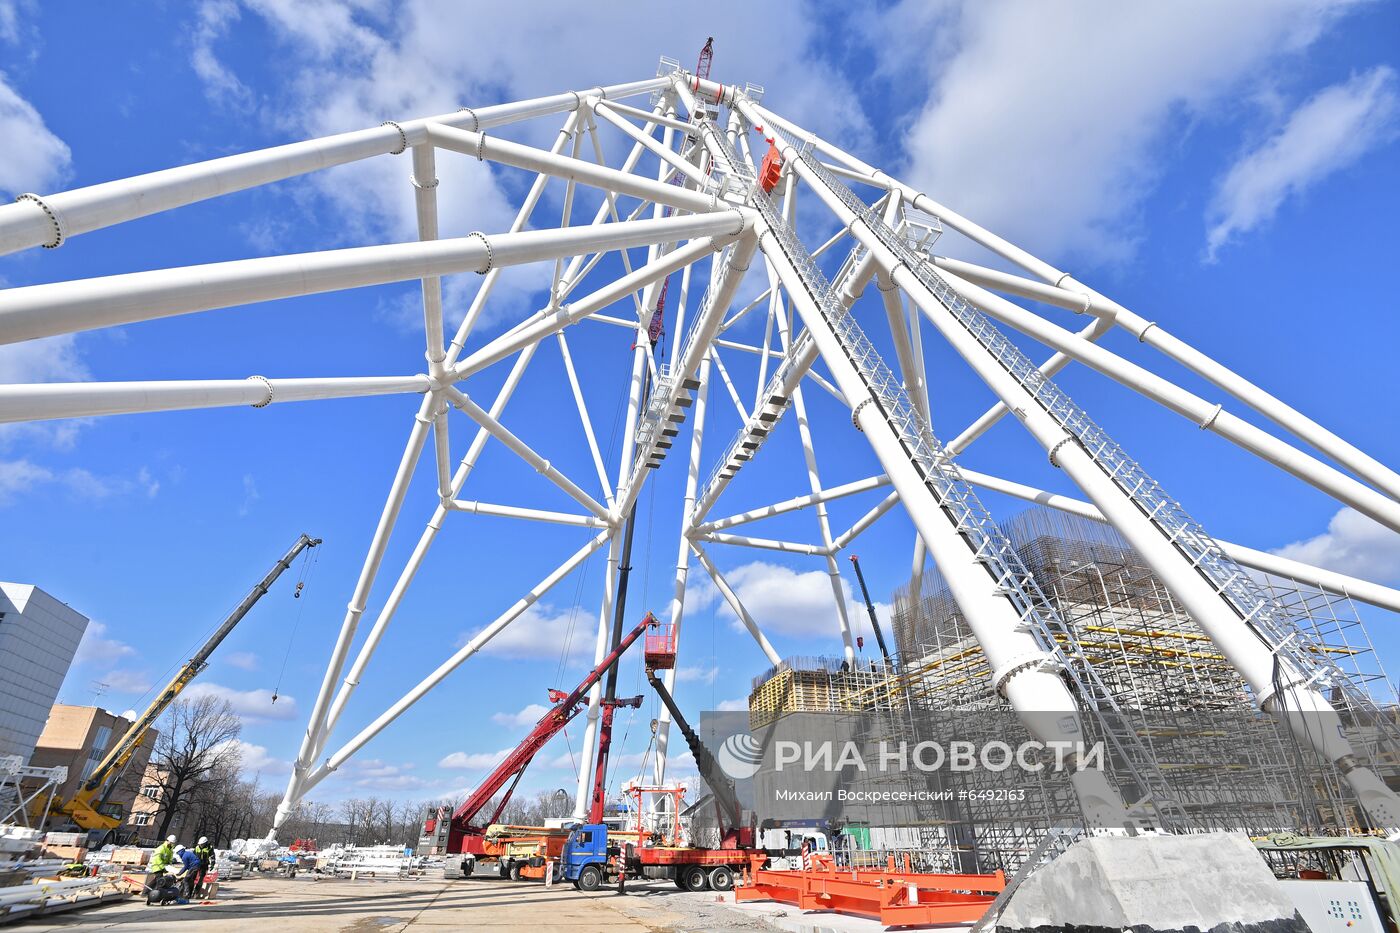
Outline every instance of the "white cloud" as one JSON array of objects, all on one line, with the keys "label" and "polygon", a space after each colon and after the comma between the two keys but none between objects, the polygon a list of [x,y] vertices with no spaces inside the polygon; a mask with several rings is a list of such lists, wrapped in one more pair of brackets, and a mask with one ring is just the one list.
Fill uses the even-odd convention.
[{"label": "white cloud", "polygon": [[[778,634],[828,640],[839,646],[839,618],[830,579],[825,570],[798,571],[784,566],[758,560],[723,572],[725,578],[765,634]],[[688,610],[700,610],[719,603],[729,610],[708,576],[702,572],[691,574],[692,585],[687,588],[686,604]],[[841,586],[854,636],[864,637],[868,650],[876,650],[864,604],[854,600],[850,585],[843,576]],[[889,608],[887,604],[876,603],[877,616],[888,634]],[[741,624],[735,615],[734,627],[741,628]]]},{"label": "white cloud", "polygon": [[198,7],[195,24],[191,32],[191,66],[200,80],[207,95],[224,105],[236,109],[241,109],[250,105],[253,98],[252,92],[238,77],[217,58],[213,46],[241,16],[240,8],[234,0],[204,0]]},{"label": "white cloud", "polygon": [[97,475],[84,468],[71,468],[58,474],[58,478],[75,494],[88,499],[99,500],[136,493],[152,499],[159,493],[160,483],[150,473],[146,467],[141,467],[133,478],[111,475],[105,476]]},{"label": "white cloud", "polygon": [[225,744],[238,748],[243,771],[266,774],[286,774],[291,772],[291,762],[271,755],[266,747],[235,739]]},{"label": "white cloud", "polygon": [[[1319,36],[1353,1],[1345,0],[1241,0],[1225,4],[1204,0],[1182,0],[1169,4],[1053,4],[1024,0],[1018,2],[949,4],[921,17],[937,50],[902,35],[888,35],[883,46],[901,56],[905,67],[923,67],[931,87],[926,105],[911,124],[906,137],[911,184],[989,228],[1051,258],[1076,255],[1099,261],[1120,261],[1133,254],[1142,204],[1157,183],[1166,155],[1192,120],[1219,113],[1221,106],[1265,87],[1273,71]],[[919,0],[909,0],[892,22],[905,29]]]},{"label": "white cloud", "polygon": [[550,709],[540,704],[530,704],[515,713],[498,712],[492,716],[493,721],[501,725],[522,727],[527,726],[533,726]]},{"label": "white cloud", "polygon": [[716,666],[684,666],[676,669],[675,677],[678,682],[697,682],[707,684],[712,684],[718,675],[720,669]]},{"label": "white cloud", "polygon": [[748,711],[749,706],[747,697],[739,697],[720,701],[716,706],[716,711]]},{"label": "white cloud", "polygon": [[250,652],[230,652],[222,657],[223,661],[235,667],[248,671],[256,671],[260,665],[260,660],[257,654]]},{"label": "white cloud", "polygon": [[148,672],[123,669],[115,669],[101,676],[101,680],[114,691],[120,693],[143,694],[153,686]]},{"label": "white cloud", "polygon": [[[716,31],[716,79],[758,81],[783,98],[789,116],[842,137],[863,137],[869,126],[844,77],[810,47],[823,23],[801,4],[719,4],[705,25],[678,32],[673,21],[640,2],[616,4],[607,9],[575,8],[565,17],[549,2],[455,5],[413,0],[389,8],[374,2],[243,0],[245,15],[259,16],[277,41],[278,73],[285,78],[261,110],[264,120],[286,134],[318,136],[376,126],[383,121],[451,112],[461,107],[561,93],[568,90],[653,76],[659,54],[670,54],[692,64],[707,31]],[[339,214],[338,232],[348,241],[416,238],[409,160],[406,154],[337,167],[310,177],[309,183]],[[515,215],[500,176],[524,177],[513,170],[496,171],[469,158],[438,154],[440,217],[443,236],[504,229]],[[543,277],[529,267],[503,275],[487,319],[522,310],[521,303],[544,283]],[[213,43],[231,23],[219,17],[201,67],[215,76],[204,85],[217,104],[232,74],[213,55]],[[458,320],[477,280],[445,281],[447,320]],[[530,143],[549,146],[563,115],[510,128]],[[386,317],[399,318],[400,304],[390,301]],[[613,142],[607,155],[620,159],[620,146]]]},{"label": "white cloud", "polygon": [[71,333],[22,342],[0,345],[0,383],[38,383],[58,380],[73,381],[90,378],[90,373],[78,354],[75,344],[76,336]]},{"label": "white cloud", "polygon": [[[0,71],[0,138],[6,142],[0,153],[0,191],[12,196],[26,192],[43,193],[51,190],[67,176],[71,162],[71,154],[68,146],[46,127],[42,115],[11,86]],[[5,28],[0,16],[0,29]]]},{"label": "white cloud", "polygon": [[1271,220],[1287,197],[1295,196],[1322,179],[1350,165],[1371,150],[1395,138],[1400,110],[1400,83],[1393,68],[1378,66],[1347,81],[1323,89],[1296,109],[1276,134],[1243,156],[1226,172],[1210,209],[1212,224],[1208,233],[1208,254],[1212,260],[1226,242]]},{"label": "white cloud", "polygon": [[[562,650],[571,662],[590,662],[594,656],[597,616],[593,609],[558,609],[547,603],[537,603],[529,608],[482,647],[482,653],[515,659],[558,659]],[[481,631],[481,626],[460,637],[456,645],[460,647]]]},{"label": "white cloud", "polygon": [[352,760],[341,769],[341,776],[360,788],[398,791],[423,789],[433,783],[411,772],[417,767],[414,763],[394,764],[377,759]]},{"label": "white cloud", "polygon": [[8,461],[0,460],[0,505],[10,502],[17,496],[44,484],[57,483],[73,495],[93,503],[133,494],[153,498],[159,493],[160,483],[144,466],[133,476],[99,475],[85,468],[77,467],[56,471],[25,459]]},{"label": "white cloud", "polygon": [[298,713],[296,701],[293,697],[281,693],[274,703],[272,691],[264,689],[242,691],[207,681],[197,681],[185,690],[183,697],[187,699],[196,699],[206,696],[227,700],[235,713],[250,718],[284,720],[297,718]]},{"label": "white cloud", "polygon": [[1278,555],[1377,582],[1391,584],[1400,583],[1400,535],[1356,511],[1348,507],[1338,511],[1329,522],[1327,531],[1314,537],[1290,544],[1272,551]]},{"label": "white cloud", "polygon": [[18,5],[17,0],[0,0],[0,40],[7,42],[16,42],[19,37],[19,28]]},{"label": "white cloud", "polygon": [[540,763],[544,768],[551,769],[566,769],[576,771],[578,766],[578,759],[567,749]]},{"label": "white cloud", "polygon": [[240,518],[246,516],[260,497],[260,493],[257,486],[255,478],[252,474],[244,474],[242,478],[243,499],[239,509]]},{"label": "white cloud", "polygon": [[460,751],[451,753],[439,760],[438,767],[447,769],[460,770],[482,770],[494,767],[502,762],[515,749],[507,748],[495,752],[469,753]]},{"label": "white cloud", "polygon": [[130,645],[118,640],[107,637],[108,627],[104,622],[93,620],[88,624],[73,660],[73,664],[96,663],[111,663],[136,655],[136,649]]},{"label": "white cloud", "polygon": [[0,461],[0,504],[5,504],[39,484],[51,481],[53,477],[52,471],[26,460]]}]

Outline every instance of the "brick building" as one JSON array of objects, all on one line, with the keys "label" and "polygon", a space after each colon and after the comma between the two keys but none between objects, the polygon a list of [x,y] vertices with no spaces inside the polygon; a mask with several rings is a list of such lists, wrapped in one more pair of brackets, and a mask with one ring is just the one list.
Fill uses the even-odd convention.
[{"label": "brick building", "polygon": [[[65,800],[75,793],[116,743],[132,725],[132,721],[96,707],[54,704],[30,760],[35,767],[68,767],[68,780],[59,788],[58,797]],[[138,789],[137,776],[144,774],[157,734],[152,728],[122,773],[118,776],[103,811],[111,812],[110,807],[118,807],[123,820],[131,811]]]}]

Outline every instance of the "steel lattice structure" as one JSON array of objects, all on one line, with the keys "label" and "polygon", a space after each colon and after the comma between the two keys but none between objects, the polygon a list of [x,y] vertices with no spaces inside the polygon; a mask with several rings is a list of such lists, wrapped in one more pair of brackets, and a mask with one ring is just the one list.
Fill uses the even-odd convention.
[{"label": "steel lattice structure", "polygon": [[[777,550],[821,559],[831,577],[845,655],[855,652],[835,555],[891,509],[904,507],[918,532],[913,565],[933,559],[987,658],[993,683],[1042,739],[1076,734],[1083,714],[1099,717],[1146,789],[1157,785],[1088,662],[1057,647],[1059,620],[972,490],[979,486],[1112,523],[1244,678],[1257,701],[1339,766],[1377,825],[1400,830],[1400,803],[1347,744],[1328,694],[1345,698],[1349,710],[1377,713],[1365,695],[1308,642],[1247,568],[1278,574],[1400,612],[1400,591],[1214,539],[1052,380],[1071,361],[1094,370],[1400,532],[1400,475],[1172,334],[875,167],[798,127],[762,104],[762,90],[698,78],[665,59],[657,78],[403,121],[44,196],[26,194],[0,210],[0,252],[59,247],[70,237],[197,201],[360,160],[409,155],[420,241],[234,261],[0,290],[0,342],[10,343],[229,306],[385,283],[421,280],[427,371],[393,377],[270,378],[0,386],[0,421],[9,422],[399,394],[423,396],[311,712],[277,823],[310,791],[595,552],[608,550],[595,656],[606,654],[626,515],[689,419],[687,472],[670,621],[681,626],[691,558],[705,571],[771,663],[778,654],[707,552],[715,544]],[[443,523],[458,511],[596,530],[596,534],[395,703],[338,745],[330,743],[347,705]],[[537,346],[558,342],[602,496],[585,491],[595,477],[569,477],[500,421]],[[439,240],[435,156],[440,150],[531,173],[535,177],[509,231]],[[587,321],[619,325],[636,333],[621,449],[600,450],[568,346],[569,329]],[[789,408],[796,421],[808,476],[795,496],[762,508],[714,518],[716,504]],[[958,456],[1010,412],[1088,501],[959,468]],[[945,445],[933,434],[923,360],[925,335],[946,342],[1000,401]],[[836,486],[822,484],[814,449],[812,425],[802,391],[813,384],[837,398],[883,469],[877,476]],[[462,491],[484,447],[494,440],[578,503],[573,513],[465,499]],[[437,501],[421,537],[364,637],[359,629],[420,456],[436,463]],[[1096,343],[1117,326],[1312,447],[1336,467]],[[483,338],[476,329],[503,268],[552,262],[549,302],[499,335]],[[815,544],[736,534],[741,524],[810,507],[817,518]],[[1100,825],[1123,821],[1126,805],[1098,771],[1082,771],[1075,782],[1088,821]],[[937,255],[930,249],[946,226],[1026,272],[1025,277]],[[445,335],[441,276],[470,271],[485,277],[454,337]],[[719,452],[704,443],[709,388],[722,383],[744,424]],[[681,275],[670,362],[660,358],[647,333],[672,273]],[[889,495],[844,532],[833,529],[826,503],[886,486]],[[548,150],[502,138],[497,129],[563,114],[565,122]],[[796,223],[798,192],[840,230],[811,250]],[[744,404],[719,350],[759,356],[753,405]],[[564,206],[558,227],[533,228],[535,210],[550,179],[564,179]],[[601,689],[593,688],[579,772],[579,807],[585,806]],[[1087,314],[1090,323],[1073,333],[1010,299],[1027,299]],[[761,346],[723,337],[737,321],[766,302],[768,321]],[[474,375],[509,360],[510,372],[488,407],[469,395]],[[470,448],[454,471],[448,438],[454,409],[476,429]],[[633,143],[619,167],[607,165],[596,133],[606,123]],[[626,272],[577,296],[578,286],[614,251]],[[571,222],[579,186],[603,192],[590,223]],[[740,308],[734,298],[746,275],[766,277],[768,289]],[[1017,331],[1053,351],[1036,364],[1002,330]],[[892,368],[865,333],[868,327],[895,353]],[[656,779],[664,776],[666,720],[662,713]],[[685,307],[693,275],[706,285],[694,309]],[[646,263],[632,269],[627,249],[645,248]],[[656,160],[655,176],[637,171],[643,157]]]}]

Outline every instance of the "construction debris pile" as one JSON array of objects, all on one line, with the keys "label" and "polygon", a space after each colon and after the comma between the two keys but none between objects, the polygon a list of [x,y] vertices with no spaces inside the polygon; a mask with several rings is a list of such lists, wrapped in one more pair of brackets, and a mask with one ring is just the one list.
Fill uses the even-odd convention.
[{"label": "construction debris pile", "polygon": [[88,854],[83,844],[85,833],[44,832],[23,826],[3,825],[0,829],[0,923],[105,903],[126,898],[139,887],[124,877],[124,866],[110,859],[111,846],[105,852]]}]

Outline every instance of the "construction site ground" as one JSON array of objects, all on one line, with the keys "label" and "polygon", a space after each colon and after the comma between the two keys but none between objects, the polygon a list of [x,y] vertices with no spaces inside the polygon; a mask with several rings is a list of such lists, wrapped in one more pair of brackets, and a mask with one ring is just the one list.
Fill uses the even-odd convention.
[{"label": "construction site ground", "polygon": [[440,878],[347,880],[303,875],[293,879],[252,877],[223,885],[214,901],[147,908],[142,898],[21,921],[10,928],[16,933],[110,929],[123,933],[150,931],[180,932],[176,924],[197,922],[202,933],[324,933],[393,933],[442,929],[585,933],[593,931],[626,931],[632,933],[725,933],[729,931],[788,931],[792,933],[874,933],[885,928],[875,921],[828,913],[803,913],[792,907],[771,903],[734,905],[732,895],[682,892],[669,882],[632,883],[623,896],[610,889],[584,893],[567,883],[546,888],[542,884],[489,878],[449,881]]}]

